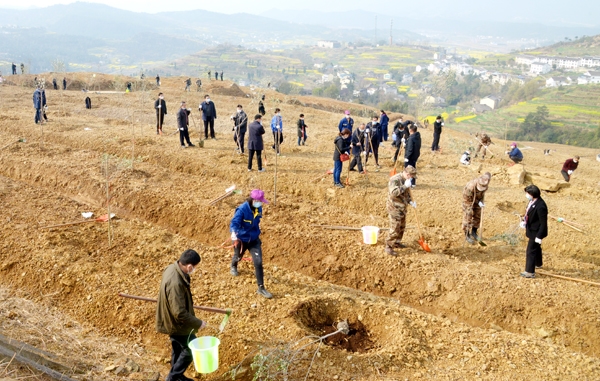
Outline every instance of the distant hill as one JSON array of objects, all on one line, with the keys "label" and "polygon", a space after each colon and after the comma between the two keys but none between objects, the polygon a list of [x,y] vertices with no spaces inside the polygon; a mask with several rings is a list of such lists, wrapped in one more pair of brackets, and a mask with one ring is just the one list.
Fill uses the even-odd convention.
[{"label": "distant hill", "polygon": [[154,14],[126,11],[100,4],[79,2],[71,4],[24,10],[0,9],[0,70],[8,72],[10,62],[25,63],[31,73],[53,70],[52,62],[57,59],[69,64],[70,70],[93,70],[105,72],[122,72],[132,74],[131,70],[141,65],[152,66],[156,61],[171,63],[178,58],[197,52],[207,47],[221,44],[242,45],[247,48],[266,49],[278,49],[314,44],[320,39],[352,40],[361,36],[364,32],[358,29],[344,30],[331,29],[324,26],[306,26],[249,14],[223,14],[199,10],[180,12],[166,12]]},{"label": "distant hill", "polygon": [[600,35],[596,35],[594,36],[587,36],[578,38],[571,40],[571,39],[545,47],[537,49],[525,51],[524,54],[536,54],[557,56],[561,55],[566,56],[600,56]]}]

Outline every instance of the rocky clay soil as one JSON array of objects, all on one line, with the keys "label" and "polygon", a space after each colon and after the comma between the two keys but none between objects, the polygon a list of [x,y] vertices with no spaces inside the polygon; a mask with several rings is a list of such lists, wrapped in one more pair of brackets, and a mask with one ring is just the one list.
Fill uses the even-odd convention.
[{"label": "rocky clay soil", "polygon": [[[191,277],[195,304],[235,310],[223,334],[216,333],[223,316],[198,312],[210,325],[203,334],[220,337],[220,367],[214,374],[198,376],[190,368],[188,375],[208,380],[252,379],[252,372],[287,363],[288,379],[327,380],[509,379],[600,380],[600,287],[540,275],[534,280],[519,278],[525,262],[525,239],[514,213],[524,213],[526,203],[521,182],[534,182],[559,191],[543,193],[551,214],[586,226],[581,233],[554,220],[549,221],[550,235],[544,242],[544,271],[600,283],[599,223],[600,169],[593,150],[523,141],[524,167],[510,167],[503,154],[505,142],[493,136],[495,156],[466,167],[457,165],[461,152],[475,143],[471,136],[446,128],[442,134],[442,153],[430,153],[432,129],[422,129],[423,149],[418,165],[418,185],[413,191],[424,236],[432,251],[426,254],[417,243],[419,235],[414,212],[411,208],[404,240],[408,246],[395,258],[383,253],[384,231],[377,245],[363,245],[360,231],[328,230],[315,225],[389,226],[385,207],[392,152],[388,142],[380,151],[380,172],[369,162],[366,176],[351,172],[349,188],[334,189],[331,175],[333,146],[342,109],[351,108],[357,122],[367,122],[370,108],[312,97],[290,97],[263,89],[239,88],[226,81],[206,83],[202,92],[183,93],[183,77],[161,80],[169,111],[162,136],[156,136],[153,105],[157,92],[150,80],[129,94],[89,93],[94,109],[85,110],[83,92],[47,90],[49,123],[41,126],[33,124],[31,77],[21,76],[0,88],[0,197],[2,208],[0,232],[0,279],[6,290],[6,307],[0,313],[0,333],[61,355],[66,363],[77,363],[70,377],[92,380],[164,378],[169,368],[170,345],[167,338],[154,332],[154,304],[120,298],[118,292],[156,297],[163,269],[189,247],[202,254],[201,270]],[[228,225],[234,210],[254,187],[263,189],[271,203],[265,207],[262,228],[266,286],[275,295],[271,301],[258,296],[251,262],[241,262],[239,278],[229,275]],[[266,173],[246,172],[246,156],[236,155],[229,118],[240,103],[251,117],[256,112],[259,96],[266,93],[267,122],[276,106],[283,110],[285,140],[280,157],[266,150]],[[485,202],[483,237],[488,247],[465,245],[460,226],[462,190],[467,181],[488,170],[493,176]],[[185,98],[193,111],[190,131],[194,144],[199,140],[200,115],[196,107],[206,92],[215,101],[219,116],[216,123],[217,140],[207,140],[204,147],[181,149],[174,124],[179,102]],[[43,227],[82,220],[81,213],[107,214],[107,183],[111,210],[118,217],[109,224],[100,222],[53,228]],[[561,183],[560,168],[565,159],[578,153],[583,159],[568,188]],[[306,146],[296,147],[296,119],[304,112],[309,135]],[[351,328],[349,336],[335,335],[318,345],[310,340],[335,331],[337,322],[347,320]],[[242,191],[211,207],[207,204],[234,183]],[[33,335],[22,317],[44,310],[34,326],[41,332]],[[100,76],[107,90],[126,79]],[[92,74],[76,74],[69,80],[89,83]],[[59,340],[64,330],[76,328],[68,333],[69,340]],[[268,132],[264,142],[270,147],[272,139]],[[274,176],[277,167],[276,200]]]}]

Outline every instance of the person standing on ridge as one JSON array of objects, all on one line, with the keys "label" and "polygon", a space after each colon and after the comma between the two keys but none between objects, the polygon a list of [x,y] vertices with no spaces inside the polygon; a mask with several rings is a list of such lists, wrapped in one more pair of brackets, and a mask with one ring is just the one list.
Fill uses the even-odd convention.
[{"label": "person standing on ridge", "polygon": [[220,77],[221,81],[223,81],[223,76],[224,72],[222,71],[221,70]]},{"label": "person standing on ridge", "polygon": [[384,110],[380,110],[380,116],[379,123],[381,127],[381,136],[383,141],[387,141],[388,139],[388,130],[389,118],[385,112]]},{"label": "person standing on ridge", "polygon": [[187,78],[184,82],[185,83],[185,87],[184,91],[189,92],[191,88],[192,83],[191,78]]},{"label": "person standing on ridge", "polygon": [[54,90],[58,90],[58,86],[56,78],[53,78],[52,82],[53,84],[53,88]]},{"label": "person standing on ridge", "polygon": [[210,135],[211,139],[215,139],[214,124],[217,118],[217,114],[215,104],[211,100],[209,95],[207,94],[204,101],[200,104],[199,109],[202,113],[202,117],[204,125],[205,139],[208,139],[209,133],[209,126],[210,128]]},{"label": "person standing on ridge", "polygon": [[434,131],[433,136],[432,149],[431,147],[432,152],[436,152],[440,150],[439,144],[443,126],[444,126],[444,123],[441,115],[438,115],[435,122],[434,123]]},{"label": "person standing on ridge", "polygon": [[[420,134],[417,130],[416,124],[412,124],[409,128],[410,134],[405,146],[404,167],[413,166],[416,170],[416,165],[417,161],[420,156],[421,144],[421,138]],[[416,186],[416,181],[414,177],[411,180],[413,188]]]},{"label": "person standing on ridge", "polygon": [[12,66],[12,75],[17,75],[17,67],[14,63],[13,61]]},{"label": "person standing on ridge", "polygon": [[263,117],[266,113],[266,111],[264,105],[265,95],[262,95],[262,97],[260,101],[259,100],[258,109],[258,113],[262,115]]},{"label": "person standing on ridge", "polygon": [[271,128],[273,135],[274,139],[274,143],[272,148],[276,150],[277,155],[281,154],[280,153],[280,146],[283,142],[283,124],[282,120],[281,111],[279,108],[275,108],[275,113],[271,121]]},{"label": "person standing on ridge", "polygon": [[386,242],[385,253],[394,256],[398,255],[393,248],[406,248],[406,246],[401,242],[404,234],[406,223],[406,208],[409,204],[416,209],[416,202],[412,201],[410,190],[412,186],[411,178],[416,178],[416,169],[409,165],[402,172],[391,177],[388,184],[388,199],[386,205],[389,216],[390,228]]},{"label": "person standing on ridge", "polygon": [[571,159],[567,159],[563,165],[562,170],[561,168],[561,173],[565,181],[569,183],[571,176],[574,172],[577,169],[580,158],[579,156],[575,156]]},{"label": "person standing on ridge", "polygon": [[298,146],[302,145],[306,145],[305,144],[307,138],[307,134],[306,130],[307,126],[304,121],[304,114],[300,114],[297,124],[298,142]]},{"label": "person standing on ridge", "polygon": [[163,93],[162,92],[158,94],[158,98],[155,102],[154,106],[156,110],[157,124],[157,132],[156,130],[157,135],[162,135],[163,131],[162,130],[164,120],[164,116],[167,115],[167,108]]},{"label": "person standing on ridge", "polygon": [[188,129],[189,123],[189,117],[191,110],[186,108],[186,102],[182,100],[180,109],[177,115],[177,119],[178,127],[180,135],[180,143],[182,148],[185,148],[184,140],[188,143],[188,147],[194,147],[190,140]]},{"label": "person standing on ridge", "polygon": [[234,248],[234,254],[231,261],[230,270],[231,275],[235,276],[239,276],[237,265],[246,251],[250,251],[255,270],[255,275],[258,287],[257,293],[270,300],[273,296],[264,286],[264,277],[262,253],[262,243],[260,239],[261,230],[259,225],[262,217],[263,205],[268,203],[264,196],[264,191],[257,189],[253,189],[244,203],[236,208],[234,215],[230,223],[231,238]]},{"label": "person standing on ridge", "polygon": [[155,80],[156,78],[156,86],[159,87],[160,87],[160,78],[159,74],[157,74]]},{"label": "person standing on ridge", "polygon": [[339,132],[341,133],[343,129],[348,129],[351,133],[353,128],[354,122],[353,118],[351,118],[350,111],[346,109],[345,113],[344,118],[341,119],[338,126]]},{"label": "person standing on ridge", "polygon": [[520,274],[523,278],[535,278],[535,268],[541,269],[543,265],[542,250],[542,240],[548,236],[548,228],[547,224],[548,210],[547,205],[541,197],[541,191],[536,185],[529,185],[524,189],[526,198],[529,200],[524,219],[520,226],[526,228],[526,237],[529,238],[526,251],[526,260],[525,271]]},{"label": "person standing on ridge", "polygon": [[193,305],[193,297],[191,291],[191,280],[190,275],[194,273],[201,260],[199,254],[191,248],[183,252],[178,260],[166,268],[163,273],[157,301],[156,318],[156,332],[169,335],[172,347],[171,356],[171,368],[165,380],[172,381],[193,381],[192,379],[185,377],[184,373],[192,362],[194,358],[187,344],[196,338],[195,333],[206,327],[206,323],[195,316]]}]

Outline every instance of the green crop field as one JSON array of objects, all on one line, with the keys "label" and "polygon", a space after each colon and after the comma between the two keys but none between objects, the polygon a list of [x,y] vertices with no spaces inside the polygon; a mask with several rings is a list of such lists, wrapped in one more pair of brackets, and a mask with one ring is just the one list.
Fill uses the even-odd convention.
[{"label": "green crop field", "polygon": [[528,113],[535,113],[538,107],[545,106],[549,109],[549,117],[553,125],[568,128],[596,128],[600,123],[600,85],[587,85],[565,87],[561,89],[546,89],[540,96],[528,101],[501,108],[492,112],[471,117],[464,115],[458,116],[453,124],[455,128],[472,132],[478,130],[484,130],[503,134],[506,127],[507,122],[516,123],[522,123]]}]

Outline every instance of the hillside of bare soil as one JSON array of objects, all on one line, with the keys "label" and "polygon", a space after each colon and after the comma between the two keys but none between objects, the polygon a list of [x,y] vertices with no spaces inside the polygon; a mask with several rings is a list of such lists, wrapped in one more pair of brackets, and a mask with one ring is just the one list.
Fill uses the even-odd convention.
[{"label": "hillside of bare soil", "polygon": [[[153,304],[119,298],[117,292],[156,297],[163,269],[189,247],[202,254],[201,270],[191,277],[195,304],[235,310],[221,338],[219,371],[200,379],[231,380],[230,369],[237,369],[236,379],[251,380],[253,357],[260,352],[274,362],[297,352],[288,370],[291,379],[328,380],[480,379],[491,380],[523,379],[596,380],[600,372],[600,287],[539,275],[534,281],[518,277],[524,267],[526,242],[514,212],[523,214],[527,203],[518,177],[551,188],[561,182],[560,169],[564,160],[578,153],[583,159],[568,188],[542,194],[552,215],[584,225],[580,232],[554,220],[549,221],[550,235],[543,243],[545,272],[600,283],[599,221],[600,169],[593,150],[520,141],[525,157],[523,169],[510,167],[502,154],[505,142],[494,136],[494,155],[467,168],[457,165],[461,153],[475,142],[471,136],[446,128],[442,135],[442,153],[429,152],[433,131],[422,128],[423,147],[418,166],[418,184],[413,193],[424,237],[433,251],[425,253],[417,242],[419,236],[414,210],[409,211],[404,250],[395,258],[384,253],[383,232],[377,245],[364,245],[360,231],[327,230],[315,225],[389,226],[385,205],[392,153],[388,142],[380,150],[380,172],[369,162],[366,176],[350,172],[350,186],[339,190],[326,172],[333,167],[333,143],[344,108],[352,110],[356,123],[367,122],[370,108],[313,97],[290,97],[264,89],[240,88],[227,81],[205,83],[202,92],[183,93],[183,78],[163,79],[161,89],[169,106],[163,136],[156,136],[153,103],[158,92],[151,80],[137,84],[134,93],[112,92],[128,78],[97,75],[98,79],[114,86],[89,92],[93,108],[86,111],[81,89],[62,91],[47,90],[49,122],[41,127],[33,122],[31,77],[19,76],[0,88],[0,198],[3,211],[0,232],[0,281],[11,293],[57,313],[48,320],[67,320],[81,327],[74,338],[113,341],[121,350],[69,352],[74,343],[57,344],[48,349],[84,364],[86,371],[71,376],[80,379],[148,379],[168,373],[170,348],[167,337],[155,333]],[[264,189],[269,200],[261,223],[266,286],[275,296],[271,301],[258,297],[251,262],[242,262],[238,279],[228,274],[231,251],[221,246],[229,237],[228,225],[234,210],[254,187]],[[236,155],[229,117],[241,103],[250,117],[255,114],[260,95],[266,94],[267,123],[275,107],[282,108],[285,140],[280,157],[266,150],[266,173],[246,171],[247,156]],[[488,247],[466,245],[460,228],[462,189],[467,182],[485,170],[494,174],[486,198],[483,235]],[[197,105],[207,93],[217,105],[216,140],[206,140],[204,147],[180,149],[174,121],[179,102],[186,99],[193,112],[189,131],[195,144],[199,141],[201,120]],[[37,339],[10,322],[11,314],[1,312],[0,333],[39,347],[45,335],[58,335],[65,327],[55,322]],[[333,337],[322,345],[310,344],[306,337],[331,333],[340,320],[348,320],[351,329],[348,338]],[[81,213],[107,214],[107,199],[116,220],[52,228],[46,226],[81,221]],[[307,146],[297,147],[296,119],[303,112],[308,126]],[[223,316],[199,313],[209,323],[206,335],[214,335]],[[213,206],[206,205],[234,184],[242,191]],[[117,372],[130,357],[142,369]],[[70,75],[69,81],[85,83],[93,74]],[[273,143],[268,132],[264,139],[267,149]]]}]

